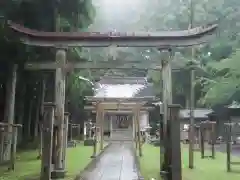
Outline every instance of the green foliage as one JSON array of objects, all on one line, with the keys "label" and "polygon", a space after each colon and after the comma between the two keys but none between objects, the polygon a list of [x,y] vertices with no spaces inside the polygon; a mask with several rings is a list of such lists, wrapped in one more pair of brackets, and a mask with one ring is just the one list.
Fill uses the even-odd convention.
[{"label": "green foliage", "polygon": [[210,70],[211,67],[212,69],[212,80],[206,79],[205,78],[204,85],[206,93],[203,99],[201,99],[201,103],[204,103],[209,105],[224,104],[230,101],[235,100],[239,100],[240,98],[239,96],[233,96],[240,93],[240,71],[239,73],[240,64],[239,60],[240,56],[240,52],[238,49],[236,52],[232,54],[229,58],[222,60],[219,62],[212,62],[208,64]]},{"label": "green foliage", "polygon": [[84,101],[84,97],[93,95],[92,85],[85,81],[81,81],[83,80],[79,79],[79,76],[87,76],[89,75],[87,71],[81,71],[83,72],[73,73],[69,74],[67,84],[67,88],[68,100],[70,104],[71,107],[79,108],[80,106],[82,109],[85,102]]},{"label": "green foliage", "polygon": [[[23,24],[24,26],[42,31],[54,31],[59,29],[62,31],[84,31],[92,23],[95,16],[95,11],[91,0],[62,0],[58,1],[54,0],[3,0],[0,4],[0,14],[1,18],[0,35],[1,61],[0,59],[1,66],[10,66],[14,63],[18,63],[20,66],[20,70],[25,61],[34,61],[55,60],[55,52],[54,48],[33,47],[24,45],[19,41],[18,37],[14,36],[5,23],[7,20],[11,20],[17,23]],[[82,104],[84,95],[92,93],[92,89],[85,83],[76,78],[79,74],[75,72],[71,72],[66,80],[69,82],[66,87],[66,99],[71,101],[70,105],[72,109],[78,109]],[[67,57],[73,61],[82,61],[82,48],[73,48],[68,51]],[[37,72],[37,76],[30,75],[29,81],[35,82],[42,78],[42,74]],[[20,84],[25,83],[25,79],[19,78]],[[36,88],[32,82],[31,88]],[[72,113],[71,109],[68,110]]]}]

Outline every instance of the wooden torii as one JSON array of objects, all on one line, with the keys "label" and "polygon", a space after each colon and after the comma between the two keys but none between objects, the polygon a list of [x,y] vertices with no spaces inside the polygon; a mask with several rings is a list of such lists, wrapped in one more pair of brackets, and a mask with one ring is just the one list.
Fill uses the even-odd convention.
[{"label": "wooden torii", "polygon": [[[174,47],[186,47],[206,43],[216,30],[218,26],[217,24],[210,24],[208,25],[181,31],[168,31],[149,33],[126,33],[112,32],[108,33],[94,32],[44,32],[27,28],[9,21],[8,23],[9,27],[21,40],[24,44],[45,47],[53,47],[57,49],[56,56],[56,64],[51,65],[51,69],[55,69],[55,86],[56,122],[55,124],[58,128],[58,150],[57,148],[58,156],[56,163],[56,169],[62,169],[64,172],[64,145],[63,147],[64,141],[62,137],[63,133],[64,117],[65,91],[65,72],[68,67],[77,68],[81,69],[82,65],[81,63],[66,63],[66,51],[68,47],[108,47],[112,45],[119,47],[155,47],[162,50],[168,50]],[[167,105],[171,105],[171,67],[169,63],[169,58],[164,60],[162,68],[163,77],[165,77],[163,83],[167,89],[166,90],[163,102]],[[48,66],[52,63],[45,63],[47,64],[31,69],[44,70],[49,69]],[[42,179],[47,180],[51,179],[51,173],[47,175],[45,174]],[[100,68],[108,69],[113,67],[113,65],[109,66],[107,61],[107,64]],[[163,113],[167,114],[167,108],[165,108]],[[181,173],[177,173],[179,177],[176,179],[180,179]],[[91,68],[89,64],[84,67],[87,68]],[[166,126],[167,120],[165,117],[164,123]],[[172,167],[172,169],[179,169],[179,167]],[[180,156],[180,148],[177,156]],[[132,67],[128,67],[127,69],[132,69]],[[28,62],[25,67],[29,66]],[[31,63],[32,68],[34,64]],[[31,68],[25,68],[30,70]],[[174,157],[176,157],[175,153]],[[176,176],[174,176],[175,180]]]},{"label": "wooden torii", "polygon": [[103,130],[104,120],[103,118],[105,113],[110,112],[124,113],[133,115],[133,132],[135,140],[136,146],[136,150],[138,147],[139,156],[142,156],[142,148],[140,138],[140,125],[139,118],[141,110],[147,110],[151,108],[149,107],[143,107],[146,103],[160,101],[155,96],[137,97],[128,97],[130,98],[122,97],[97,97],[87,96],[86,99],[87,101],[92,103],[92,106],[86,106],[85,109],[92,110],[96,110],[96,116],[98,116],[102,113],[102,117],[98,119],[96,117],[96,123],[99,128],[100,126],[100,147],[102,150],[103,146]]}]

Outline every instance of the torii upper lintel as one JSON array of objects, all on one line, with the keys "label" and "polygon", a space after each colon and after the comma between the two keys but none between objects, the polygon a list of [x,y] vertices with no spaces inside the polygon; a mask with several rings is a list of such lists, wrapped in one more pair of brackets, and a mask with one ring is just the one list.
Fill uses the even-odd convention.
[{"label": "torii upper lintel", "polygon": [[39,46],[44,46],[51,47],[62,46],[69,47],[73,46],[90,47],[107,47],[113,45],[120,47],[179,47],[190,46],[204,43],[208,42],[210,37],[214,34],[218,26],[217,24],[213,24],[190,29],[189,30],[175,31],[168,31],[136,33],[132,33],[108,32],[52,32],[46,32],[30,29],[15,23],[9,21],[8,24],[11,29],[18,35],[25,44]]}]

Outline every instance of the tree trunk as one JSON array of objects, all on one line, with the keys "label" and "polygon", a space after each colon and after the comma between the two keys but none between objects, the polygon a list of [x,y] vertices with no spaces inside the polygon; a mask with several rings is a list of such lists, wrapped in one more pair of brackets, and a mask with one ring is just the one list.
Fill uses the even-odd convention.
[{"label": "tree trunk", "polygon": [[[7,84],[6,107],[5,105],[4,119],[7,123],[12,124],[14,123],[15,101],[16,88],[17,76],[17,68],[18,68],[16,64],[14,64],[11,70],[11,73],[8,80]],[[12,126],[8,126],[7,132],[8,134],[6,137],[7,144],[6,145],[4,149],[4,155],[3,159],[5,160],[9,160],[10,158],[11,147],[12,141]]]},{"label": "tree trunk", "polygon": [[44,108],[45,93],[46,91],[46,79],[47,78],[43,77],[42,84],[41,96],[40,103],[40,115],[39,113],[40,117],[39,125],[40,135],[40,142],[39,153],[38,158],[40,159],[42,155],[43,141],[43,124]]},{"label": "tree trunk", "polygon": [[[18,103],[18,107],[16,111],[17,117],[18,117],[17,119],[17,123],[19,124],[23,124],[24,113],[26,100],[25,98],[26,92],[26,84],[25,80],[26,76],[24,76],[22,77],[20,83],[21,81],[20,87],[17,87],[17,89],[21,89],[19,93],[20,94],[17,94],[18,99],[16,103]],[[19,135],[18,137],[18,141],[21,142],[22,138],[22,128],[18,130]]]},{"label": "tree trunk", "polygon": [[29,139],[27,140],[31,139],[31,127],[32,115],[33,101],[34,100],[30,100],[29,107],[28,121],[26,122],[28,122],[27,127],[26,137]]},{"label": "tree trunk", "polygon": [[35,116],[35,121],[34,125],[35,123],[34,130],[34,141],[37,140],[38,140],[39,132],[39,119],[40,105],[40,100],[39,99],[41,98],[37,97],[36,111]]},{"label": "tree trunk", "polygon": [[187,92],[185,96],[185,108],[188,109],[190,108],[190,99],[189,92]]}]

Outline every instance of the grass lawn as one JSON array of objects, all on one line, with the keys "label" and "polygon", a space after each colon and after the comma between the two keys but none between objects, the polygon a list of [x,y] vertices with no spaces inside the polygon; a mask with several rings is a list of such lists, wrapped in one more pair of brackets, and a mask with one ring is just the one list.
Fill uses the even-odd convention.
[{"label": "grass lawn", "polygon": [[[0,180],[34,180],[38,178],[40,173],[40,165],[41,161],[36,159],[37,155],[38,155],[37,151],[31,150],[33,151],[28,151],[22,152],[17,155],[18,159],[16,163],[15,171],[11,172],[7,172],[7,166],[0,166]],[[93,148],[89,146],[83,146],[83,144],[79,144],[76,148],[68,148],[67,151],[67,158],[66,156],[67,161],[66,164],[67,176],[64,180],[73,180],[86,166],[91,160],[90,156],[92,155],[93,149],[92,151]],[[98,149],[98,154],[100,151],[98,147]]]},{"label": "grass lawn", "polygon": [[[196,168],[192,170],[188,169],[188,149],[186,148],[182,148],[182,166],[183,170],[182,172],[183,180],[239,180],[240,178],[240,173],[227,173],[226,170],[226,156],[224,153],[216,152],[216,158],[215,160],[209,159],[201,159],[200,154],[200,152],[195,152],[194,156],[195,160],[194,164]],[[145,179],[146,180],[151,180],[151,178],[156,178],[154,179],[159,180],[159,171],[160,167],[159,163],[160,157],[160,152],[159,147],[155,147],[147,144],[143,146],[143,158],[142,156],[140,160],[141,168],[141,172]],[[234,166],[233,165],[233,170],[239,170],[240,172],[240,166],[234,168]],[[233,159],[240,162],[240,158],[235,157],[231,159]]]}]

